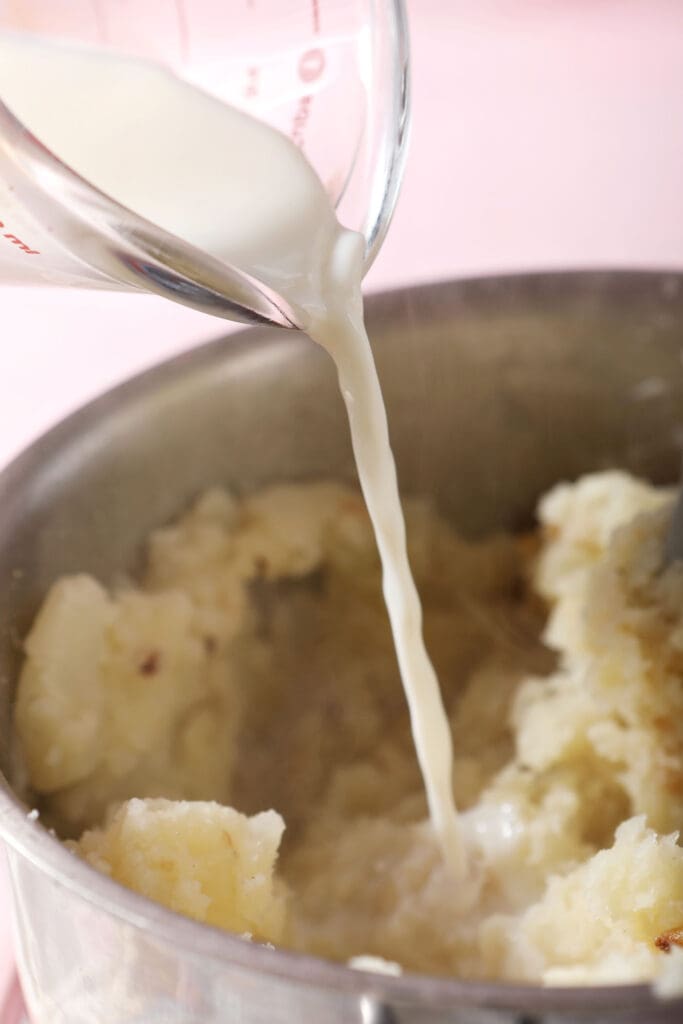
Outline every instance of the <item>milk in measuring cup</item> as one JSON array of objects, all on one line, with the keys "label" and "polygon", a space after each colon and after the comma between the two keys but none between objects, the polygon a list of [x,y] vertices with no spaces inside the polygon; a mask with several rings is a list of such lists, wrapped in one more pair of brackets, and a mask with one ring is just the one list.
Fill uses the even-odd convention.
[{"label": "milk in measuring cup", "polygon": [[360,482],[371,517],[383,565],[384,592],[434,828],[447,858],[458,872],[464,869],[464,857],[452,792],[451,736],[436,677],[423,642],[420,603],[407,558],[405,531],[381,390],[363,320],[361,292],[363,238],[340,227],[322,184],[298,148],[277,131],[194,88],[159,67],[140,61],[6,35],[0,38],[0,96],[25,125],[62,160],[106,194],[166,230],[257,277],[305,313],[306,332],[325,347],[335,361],[348,415]]}]

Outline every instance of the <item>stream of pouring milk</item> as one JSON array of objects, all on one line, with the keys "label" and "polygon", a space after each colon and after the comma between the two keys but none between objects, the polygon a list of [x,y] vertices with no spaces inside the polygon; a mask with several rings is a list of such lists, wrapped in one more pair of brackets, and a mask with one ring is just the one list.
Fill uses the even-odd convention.
[{"label": "stream of pouring milk", "polygon": [[433,824],[447,860],[459,874],[464,870],[464,855],[452,792],[452,743],[438,682],[423,642],[421,607],[408,562],[405,529],[381,389],[363,321],[361,286],[363,238],[340,227],[320,180],[297,148],[276,130],[211,98],[155,65],[9,34],[0,36],[0,97],[43,143],[86,179],[130,209],[207,252],[246,271],[268,284],[297,310],[309,336],[326,348],[335,362],[348,413],[359,478],[375,532],[383,567],[384,593]]}]

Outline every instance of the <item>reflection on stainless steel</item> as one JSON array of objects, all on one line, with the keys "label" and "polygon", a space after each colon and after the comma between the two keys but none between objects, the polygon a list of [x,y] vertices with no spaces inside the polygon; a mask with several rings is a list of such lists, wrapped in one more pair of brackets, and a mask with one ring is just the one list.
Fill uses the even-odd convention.
[{"label": "reflection on stainless steel", "polygon": [[[465,534],[527,525],[537,496],[559,479],[618,464],[663,483],[677,479],[683,423],[683,303],[664,274],[556,274],[428,286],[377,297],[368,303],[368,322],[383,380],[402,485],[406,491],[430,493]],[[295,333],[259,329],[207,346],[137,378],[90,405],[44,437],[0,476],[0,768],[11,777],[10,706],[22,636],[48,584],[61,574],[81,569],[110,580],[121,567],[135,567],[139,544],[153,527],[177,514],[193,494],[219,480],[246,490],[272,480],[354,476],[345,415],[330,362],[323,352]],[[153,1024],[195,1024],[239,1020],[247,1024],[323,1021],[330,1024],[522,1024],[673,1022],[683,1020],[683,1003],[657,1004],[644,987],[561,990],[367,974],[307,957],[262,948],[179,917],[98,875],[55,842],[7,789],[0,791],[0,831],[9,842],[9,861],[17,908],[20,966],[32,1019],[39,1024]],[[637,401],[638,383],[650,377],[668,384],[652,401]]]}]

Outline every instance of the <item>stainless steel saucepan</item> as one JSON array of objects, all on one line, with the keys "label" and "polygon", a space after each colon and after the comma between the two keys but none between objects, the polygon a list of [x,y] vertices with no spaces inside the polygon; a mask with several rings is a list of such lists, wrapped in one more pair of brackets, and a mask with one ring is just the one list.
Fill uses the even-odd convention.
[{"label": "stainless steel saucepan", "polygon": [[[173,518],[202,487],[221,481],[245,490],[277,479],[354,478],[345,415],[329,359],[301,335],[258,328],[209,345],[144,374],[89,405],[43,437],[0,475],[0,767],[8,781],[0,790],[0,833],[6,841],[15,901],[18,961],[31,1015],[36,1024],[380,1024],[591,1024],[682,1021],[683,1001],[661,1005],[642,987],[565,990],[365,974],[312,958],[263,948],[176,915],[102,877],[65,850],[39,823],[29,820],[12,760],[10,714],[23,637],[48,585],[62,574],[84,569],[107,581],[121,568],[134,568],[142,540],[152,528]],[[527,525],[537,497],[555,481],[595,469],[622,465],[659,483],[677,479],[683,431],[683,277],[651,273],[514,276],[404,290],[369,300],[368,319],[385,391],[403,490],[432,494],[461,530],[470,535]]]}]

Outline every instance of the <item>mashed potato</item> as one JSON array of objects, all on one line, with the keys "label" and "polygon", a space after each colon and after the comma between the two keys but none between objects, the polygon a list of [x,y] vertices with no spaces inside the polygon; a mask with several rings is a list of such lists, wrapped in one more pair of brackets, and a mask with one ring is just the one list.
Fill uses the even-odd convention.
[{"label": "mashed potato", "polygon": [[273,875],[277,851],[284,825],[279,815],[270,810],[250,818],[216,803],[133,799],[123,803],[113,814],[104,828],[85,832],[78,843],[70,844],[94,867],[141,893],[195,919],[256,938],[281,940],[285,913],[285,891]]},{"label": "mashed potato", "polygon": [[683,988],[683,852],[676,835],[683,822],[683,565],[661,570],[661,552],[672,496],[619,473],[604,473],[553,490],[541,503],[539,536],[464,543],[425,503],[407,503],[412,564],[424,603],[426,639],[440,678],[455,743],[454,782],[472,867],[467,885],[453,885],[432,837],[382,597],[378,556],[362,500],[336,483],[273,488],[239,502],[219,489],[208,493],[176,524],[151,536],[145,574],[137,584],[111,591],[84,575],[61,580],[50,592],[28,638],[14,717],[41,811],[81,856],[123,883],[201,921],[335,959],[473,978],[501,978],[561,985],[654,979],[668,995]]}]

